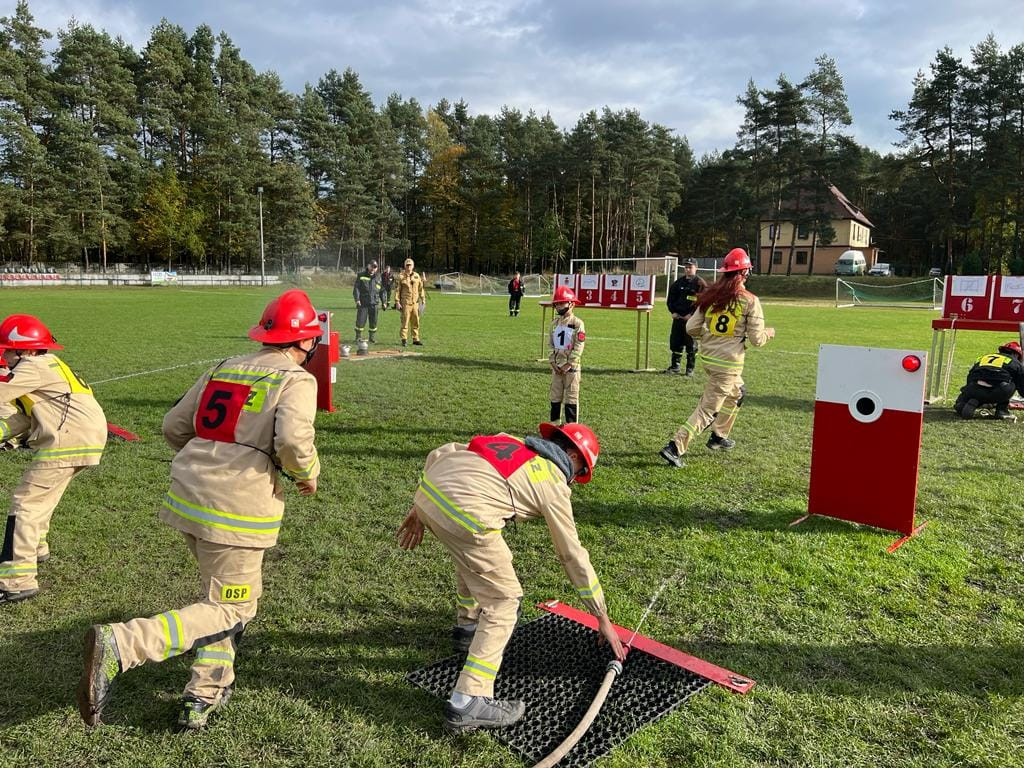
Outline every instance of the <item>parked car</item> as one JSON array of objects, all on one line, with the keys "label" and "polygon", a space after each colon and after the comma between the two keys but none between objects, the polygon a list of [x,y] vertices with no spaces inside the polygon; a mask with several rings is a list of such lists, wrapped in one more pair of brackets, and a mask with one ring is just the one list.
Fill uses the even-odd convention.
[{"label": "parked car", "polygon": [[863,275],[866,271],[866,261],[863,252],[856,250],[847,250],[841,254],[836,264],[835,270],[835,274],[840,275]]},{"label": "parked car", "polygon": [[877,263],[869,270],[868,275],[875,276],[887,277],[892,276],[892,269],[888,263]]},{"label": "parked car", "polygon": [[942,277],[943,275],[942,269],[939,267],[934,267],[929,270],[928,277]]}]

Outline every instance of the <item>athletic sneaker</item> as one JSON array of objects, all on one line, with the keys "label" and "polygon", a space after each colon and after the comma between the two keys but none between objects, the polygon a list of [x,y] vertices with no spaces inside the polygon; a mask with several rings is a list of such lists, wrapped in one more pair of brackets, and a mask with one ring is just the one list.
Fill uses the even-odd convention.
[{"label": "athletic sneaker", "polygon": [[38,588],[18,591],[12,591],[0,589],[0,605],[19,602],[29,599],[40,593]]},{"label": "athletic sneaker", "polygon": [[192,696],[185,696],[182,701],[182,708],[177,723],[180,728],[187,730],[199,730],[206,726],[211,715],[225,706],[230,700],[233,690],[233,685],[229,685],[222,693],[220,698],[212,703]]},{"label": "athletic sneaker", "polygon": [[997,408],[994,414],[994,418],[999,419],[1005,420],[1016,421],[1016,418],[1014,414],[1011,414],[1007,408]]},{"label": "athletic sneaker", "polygon": [[716,433],[712,432],[707,442],[707,447],[712,450],[728,451],[735,447],[735,441],[728,438],[721,437]]},{"label": "athletic sneaker", "polygon": [[679,453],[674,441],[669,441],[664,448],[662,448],[659,455],[667,462],[672,465],[679,468],[685,467],[685,463]]},{"label": "athletic sneaker", "polygon": [[679,365],[670,365],[668,368],[664,369],[663,373],[668,374],[681,374],[681,369]]},{"label": "athletic sneaker", "polygon": [[512,725],[521,719],[525,712],[525,704],[519,700],[501,700],[480,696],[474,696],[465,708],[457,708],[449,702],[445,704],[445,714],[444,729],[450,733],[460,733],[474,731],[481,728],[497,728]]},{"label": "athletic sneaker", "polygon": [[102,712],[108,698],[110,686],[116,676],[122,671],[120,658],[115,639],[109,625],[93,625],[87,632],[85,639],[85,662],[84,671],[77,692],[77,698],[81,716],[87,726],[100,725]]}]

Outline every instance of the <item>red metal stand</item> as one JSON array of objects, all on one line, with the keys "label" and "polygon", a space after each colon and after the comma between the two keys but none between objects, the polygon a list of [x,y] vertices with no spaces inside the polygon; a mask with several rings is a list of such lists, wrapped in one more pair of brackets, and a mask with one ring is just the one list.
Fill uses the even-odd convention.
[{"label": "red metal stand", "polygon": [[[623,643],[629,643],[633,647],[669,663],[702,676],[736,693],[746,694],[756,685],[755,681],[663,644],[640,634],[635,635],[631,630],[612,624]],[[576,609],[557,600],[541,602],[536,606],[541,610],[573,620],[593,630],[598,630],[598,620],[592,614]]]},{"label": "red metal stand", "polygon": [[[886,551],[890,554],[894,552],[913,537],[917,535],[929,522],[925,521],[915,527],[907,534],[903,536],[888,547]],[[788,527],[793,527],[802,523],[814,515],[812,514],[807,514],[789,523]]]}]

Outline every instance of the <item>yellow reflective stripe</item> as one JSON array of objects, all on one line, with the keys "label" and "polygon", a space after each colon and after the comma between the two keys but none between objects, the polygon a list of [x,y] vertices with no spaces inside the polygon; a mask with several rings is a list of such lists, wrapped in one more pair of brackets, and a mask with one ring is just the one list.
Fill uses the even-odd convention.
[{"label": "yellow reflective stripe", "polygon": [[702,353],[699,356],[700,360],[707,365],[714,367],[730,369],[742,369],[743,365],[743,361],[732,361],[711,357]]},{"label": "yellow reflective stripe", "polygon": [[471,671],[488,678],[494,678],[498,670],[498,667],[473,656],[468,656],[462,669]]},{"label": "yellow reflective stripe", "polygon": [[602,594],[603,590],[599,582],[599,579],[595,578],[594,582],[588,587],[578,588],[578,592],[582,598],[595,598]]},{"label": "yellow reflective stripe", "polygon": [[7,437],[11,434],[11,430],[6,421],[4,420],[0,420],[0,439],[3,439]]},{"label": "yellow reflective stripe", "polygon": [[29,575],[37,573],[37,566],[33,565],[22,565],[18,566],[12,566],[0,567],[0,577],[16,576],[23,575]]},{"label": "yellow reflective stripe", "polygon": [[278,533],[283,515],[272,517],[252,517],[237,515],[190,503],[168,491],[163,501],[163,506],[181,517],[206,525],[222,529],[246,533],[272,535]]},{"label": "yellow reflective stripe", "polygon": [[195,662],[200,663],[218,664],[226,666],[232,666],[235,656],[231,651],[198,649],[196,653]]},{"label": "yellow reflective stripe", "polygon": [[478,601],[471,596],[464,596],[460,594],[457,594],[457,604],[464,607],[471,608],[478,606]]},{"label": "yellow reflective stripe", "polygon": [[469,531],[475,533],[488,533],[495,532],[495,529],[487,529],[476,519],[471,515],[465,512],[452,502],[424,476],[420,484],[420,488],[441,510],[444,514]]},{"label": "yellow reflective stripe", "polygon": [[56,459],[83,456],[101,455],[105,446],[89,446],[66,448],[42,449],[38,450],[35,455],[35,459]]},{"label": "yellow reflective stripe", "polygon": [[284,378],[284,374],[278,373],[262,373],[232,369],[218,369],[211,378],[211,380],[238,383],[261,383],[271,387],[280,385]]},{"label": "yellow reflective stripe", "polygon": [[166,614],[161,614],[157,617],[160,619],[163,630],[166,651],[165,652],[165,658],[169,658],[171,655],[171,643],[170,626]]},{"label": "yellow reflective stripe", "polygon": [[691,437],[696,436],[697,432],[697,428],[695,426],[691,425],[687,422],[684,422],[683,427],[691,436]]},{"label": "yellow reflective stripe", "polygon": [[315,451],[314,460],[304,469],[294,469],[286,466],[285,469],[289,474],[298,479],[306,480],[311,478],[314,473],[314,470],[319,461],[318,455]]}]

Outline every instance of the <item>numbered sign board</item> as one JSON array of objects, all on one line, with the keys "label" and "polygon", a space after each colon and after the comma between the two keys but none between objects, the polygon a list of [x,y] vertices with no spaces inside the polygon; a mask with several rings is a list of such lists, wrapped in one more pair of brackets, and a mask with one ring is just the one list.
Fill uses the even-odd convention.
[{"label": "numbered sign board", "polygon": [[654,300],[654,285],[655,283],[653,275],[630,275],[628,279],[627,300],[627,306],[631,308],[648,307],[653,306]]},{"label": "numbered sign board", "polygon": [[993,293],[991,320],[1017,322],[1024,322],[1024,277],[1018,276],[995,276],[996,286]]},{"label": "numbered sign board", "polygon": [[943,317],[948,318],[955,315],[960,319],[991,320],[991,308],[994,291],[994,280],[989,276],[951,276],[947,278],[943,306]]},{"label": "numbered sign board", "polygon": [[582,274],[578,276],[578,283],[577,296],[583,306],[594,307],[600,307],[600,274]]},{"label": "numbered sign board", "polygon": [[627,276],[620,274],[604,274],[600,276],[602,280],[601,301],[602,306],[610,308],[624,308],[627,306],[626,299],[626,284]]},{"label": "numbered sign board", "polygon": [[570,288],[575,293],[577,290],[577,283],[579,275],[571,274],[555,274],[555,286],[564,286]]},{"label": "numbered sign board", "polygon": [[828,516],[909,534],[913,533],[923,418],[924,393],[927,364],[925,351],[820,345],[812,443],[811,470],[808,513]]}]

